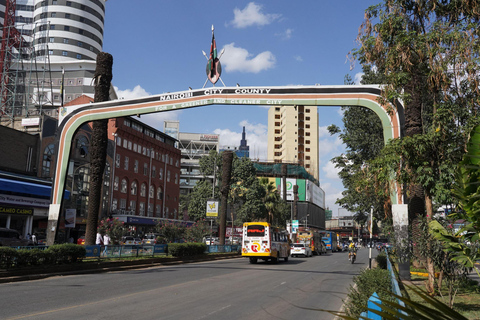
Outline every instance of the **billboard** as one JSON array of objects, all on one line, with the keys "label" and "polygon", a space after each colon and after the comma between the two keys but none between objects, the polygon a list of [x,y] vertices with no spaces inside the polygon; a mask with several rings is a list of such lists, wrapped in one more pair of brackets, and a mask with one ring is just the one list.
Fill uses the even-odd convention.
[{"label": "billboard", "polygon": [[[298,201],[306,201],[305,186],[305,180],[303,179],[287,178],[286,181],[286,189],[287,201],[292,201],[294,200],[293,193],[293,187],[294,185],[298,185]],[[275,178],[275,183],[277,188],[280,193],[280,196],[283,197],[283,179],[281,178]]]},{"label": "billboard", "polygon": [[308,180],[306,180],[306,201],[314,204],[320,207],[321,208],[325,209],[325,194],[324,190],[312,182]]}]

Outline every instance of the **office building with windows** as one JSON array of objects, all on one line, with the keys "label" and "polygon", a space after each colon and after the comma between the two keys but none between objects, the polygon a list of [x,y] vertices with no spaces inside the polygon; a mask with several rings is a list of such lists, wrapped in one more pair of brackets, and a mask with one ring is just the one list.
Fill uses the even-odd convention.
[{"label": "office building with windows", "polygon": [[300,165],[304,167],[308,173],[312,175],[318,182],[319,178],[319,156],[318,141],[319,135],[317,106],[271,106],[268,112],[268,148],[267,155],[269,161],[273,161],[277,163],[291,163]]}]

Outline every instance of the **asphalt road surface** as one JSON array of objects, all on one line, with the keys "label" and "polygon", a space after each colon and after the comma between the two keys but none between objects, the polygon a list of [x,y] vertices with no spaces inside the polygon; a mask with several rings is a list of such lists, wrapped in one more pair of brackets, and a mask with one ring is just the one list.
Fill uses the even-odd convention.
[{"label": "asphalt road surface", "polygon": [[361,270],[369,266],[368,249],[361,249],[358,253],[358,260],[353,264],[349,263],[346,252],[335,253],[307,258],[290,258],[288,262],[250,264],[248,259],[244,258],[168,266],[155,267],[144,269],[83,275],[61,276],[40,280],[4,284],[0,284],[0,319],[131,319],[135,320],[150,319],[263,319],[334,319],[334,315],[313,309],[340,310],[354,276],[359,274]]}]

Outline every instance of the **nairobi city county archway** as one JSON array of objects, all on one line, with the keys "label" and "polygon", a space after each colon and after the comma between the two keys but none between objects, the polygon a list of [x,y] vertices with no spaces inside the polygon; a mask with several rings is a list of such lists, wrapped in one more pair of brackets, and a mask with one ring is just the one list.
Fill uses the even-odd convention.
[{"label": "nairobi city county archway", "polygon": [[[120,117],[146,114],[211,105],[241,105],[293,106],[297,105],[312,106],[359,106],[366,107],[374,111],[379,117],[382,123],[385,142],[391,139],[400,137],[404,122],[403,106],[399,103],[384,105],[380,103],[381,88],[377,85],[359,86],[343,85],[345,86],[297,86],[265,87],[215,87],[162,94],[137,99],[108,101],[80,106],[64,117],[56,133],[56,140],[57,160],[55,166],[55,174],[52,192],[52,200],[49,210],[49,231],[55,231],[51,226],[56,226],[58,219],[62,202],[72,140],[77,129],[83,124],[90,121]],[[404,203],[401,188],[397,187],[392,193],[392,204],[402,205]]]}]

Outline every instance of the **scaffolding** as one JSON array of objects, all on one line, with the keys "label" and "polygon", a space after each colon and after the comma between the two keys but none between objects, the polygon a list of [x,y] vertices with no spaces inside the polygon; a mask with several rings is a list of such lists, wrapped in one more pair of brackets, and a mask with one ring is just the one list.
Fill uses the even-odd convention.
[{"label": "scaffolding", "polygon": [[[48,91],[53,92],[50,70],[50,53],[48,47],[49,24],[46,19],[42,19],[39,24],[29,24],[15,25],[15,0],[7,0],[4,24],[2,31],[2,43],[0,51],[0,119],[2,125],[13,127],[15,118],[20,118],[43,115],[42,109],[47,105],[53,108],[53,93],[47,95]],[[38,50],[35,50],[35,43],[38,43]],[[38,39],[34,38],[38,32]],[[48,10],[46,5],[43,10]]]}]

